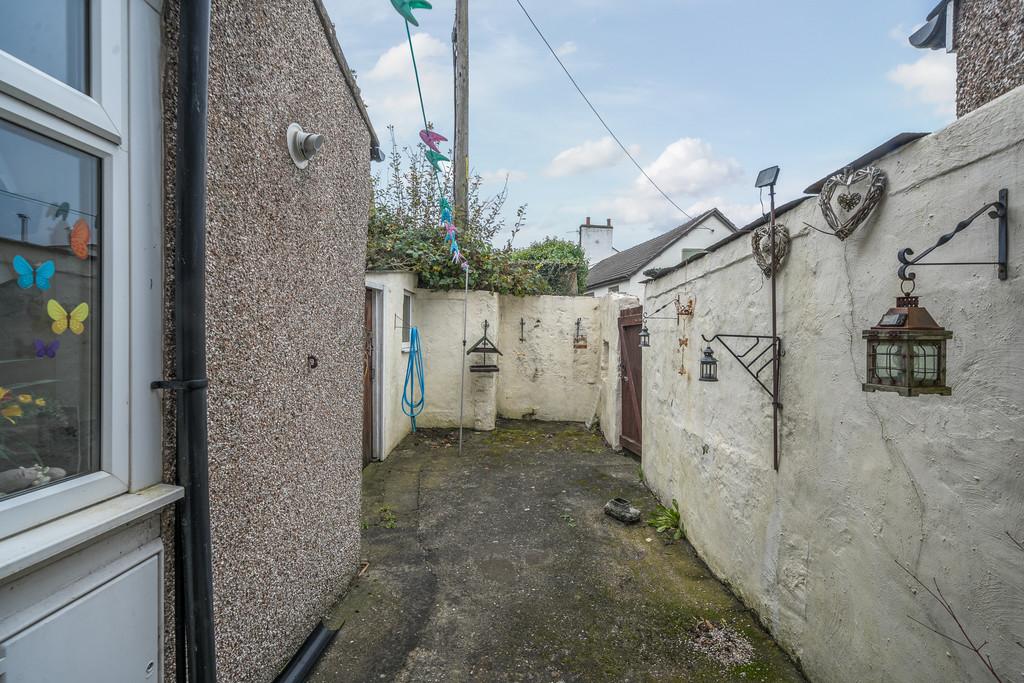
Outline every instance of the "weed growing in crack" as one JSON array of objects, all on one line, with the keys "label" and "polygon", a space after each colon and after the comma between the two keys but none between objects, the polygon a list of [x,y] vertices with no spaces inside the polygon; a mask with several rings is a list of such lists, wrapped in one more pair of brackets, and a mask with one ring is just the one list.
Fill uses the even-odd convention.
[{"label": "weed growing in crack", "polygon": [[379,517],[378,525],[387,529],[393,529],[397,527],[397,516],[389,506],[383,505],[378,509]]},{"label": "weed growing in crack", "polygon": [[649,526],[654,527],[658,533],[672,531],[673,540],[679,540],[684,536],[684,531],[682,523],[677,500],[673,499],[671,509],[659,504],[649,518],[647,522]]}]

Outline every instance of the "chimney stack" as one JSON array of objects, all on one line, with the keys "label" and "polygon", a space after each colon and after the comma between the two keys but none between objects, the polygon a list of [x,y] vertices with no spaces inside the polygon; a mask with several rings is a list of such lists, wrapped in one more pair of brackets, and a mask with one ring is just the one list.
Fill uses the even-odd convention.
[{"label": "chimney stack", "polygon": [[587,216],[585,220],[585,225],[587,226],[591,225],[591,217]]},{"label": "chimney stack", "polygon": [[612,219],[608,218],[607,221],[607,227],[612,227]]}]

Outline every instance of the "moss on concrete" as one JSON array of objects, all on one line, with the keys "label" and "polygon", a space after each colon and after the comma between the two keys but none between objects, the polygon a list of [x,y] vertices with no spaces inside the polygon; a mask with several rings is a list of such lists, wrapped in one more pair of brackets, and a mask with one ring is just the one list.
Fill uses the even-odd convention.
[{"label": "moss on concrete", "polygon": [[[636,461],[609,451],[594,434],[575,424],[500,422],[492,433],[467,433],[463,457],[457,455],[457,433],[448,432],[422,432],[410,437],[390,460],[365,469],[363,514],[372,518],[385,503],[400,517],[399,527],[390,531],[374,525],[364,531],[364,551],[371,565],[362,582],[374,588],[371,595],[356,588],[335,610],[331,622],[347,624],[323,661],[313,681],[349,680],[672,681],[802,681],[799,671],[729,591],[715,579],[686,542],[669,542],[644,525],[625,526],[603,514],[602,505],[614,495],[629,498],[647,514],[657,503],[636,476]],[[690,647],[691,630],[702,619],[726,623],[751,640],[755,660],[741,667],[726,667]]]}]

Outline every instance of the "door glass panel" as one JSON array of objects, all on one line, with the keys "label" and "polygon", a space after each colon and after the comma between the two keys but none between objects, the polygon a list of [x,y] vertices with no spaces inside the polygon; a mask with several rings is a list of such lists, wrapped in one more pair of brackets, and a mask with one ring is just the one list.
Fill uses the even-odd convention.
[{"label": "door glass panel", "polygon": [[89,93],[88,72],[88,0],[3,0],[0,12],[0,49],[80,91]]},{"label": "door glass panel", "polygon": [[100,315],[100,255],[97,247],[100,227],[100,159],[9,123],[0,120],[0,498],[99,469]]}]

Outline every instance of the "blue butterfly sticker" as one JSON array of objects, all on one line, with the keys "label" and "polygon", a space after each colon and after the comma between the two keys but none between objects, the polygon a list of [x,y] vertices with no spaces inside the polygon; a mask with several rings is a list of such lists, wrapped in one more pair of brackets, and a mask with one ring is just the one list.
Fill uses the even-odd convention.
[{"label": "blue butterfly sticker", "polygon": [[39,289],[44,291],[50,289],[50,281],[54,277],[56,270],[54,262],[50,260],[44,262],[34,269],[28,261],[20,255],[16,255],[12,262],[14,270],[18,276],[17,281],[20,288],[25,289],[29,289],[35,284]]}]

